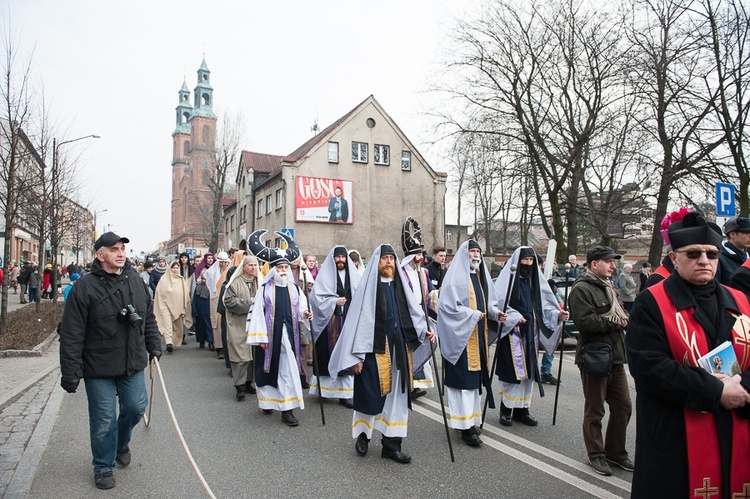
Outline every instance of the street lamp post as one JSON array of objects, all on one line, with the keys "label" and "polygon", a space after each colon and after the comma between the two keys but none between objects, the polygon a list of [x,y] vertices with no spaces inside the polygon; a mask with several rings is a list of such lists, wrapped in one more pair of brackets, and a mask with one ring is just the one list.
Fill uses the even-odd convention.
[{"label": "street lamp post", "polygon": [[57,184],[59,179],[58,164],[59,148],[63,145],[82,140],[91,138],[98,139],[100,136],[93,134],[57,143],[56,138],[53,138],[53,165],[51,179],[51,191],[52,217],[50,231],[50,241],[52,248],[52,253],[51,295],[53,301],[57,301],[57,247],[62,236],[62,230],[58,224],[58,212],[60,199]]}]

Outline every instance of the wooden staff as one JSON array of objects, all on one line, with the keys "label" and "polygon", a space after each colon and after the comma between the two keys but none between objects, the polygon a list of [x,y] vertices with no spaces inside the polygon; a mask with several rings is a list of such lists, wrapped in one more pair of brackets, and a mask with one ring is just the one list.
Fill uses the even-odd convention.
[{"label": "wooden staff", "polygon": [[[559,365],[558,370],[558,374],[553,411],[553,417],[552,424],[555,426],[558,403],[559,390],[561,382],[562,367],[563,361],[564,338],[565,332],[565,325],[563,322],[563,330],[560,337]],[[565,289],[563,307],[567,312],[568,306],[568,290],[569,283],[570,263],[565,263]]]}]

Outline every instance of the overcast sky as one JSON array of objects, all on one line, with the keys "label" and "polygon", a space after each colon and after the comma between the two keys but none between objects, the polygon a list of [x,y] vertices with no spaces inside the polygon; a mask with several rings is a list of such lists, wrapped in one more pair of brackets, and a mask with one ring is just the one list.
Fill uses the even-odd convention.
[{"label": "overcast sky", "polygon": [[248,128],[242,149],[285,156],[307,140],[316,117],[322,130],[372,93],[436,170],[446,171],[450,168],[428,143],[436,138],[429,119],[423,115],[430,105],[429,82],[439,71],[450,19],[469,2],[452,2],[450,8],[433,0],[229,2],[184,0],[179,2],[15,0],[2,12],[24,54],[34,50],[32,63],[58,125],[58,141],[93,134],[103,137],[64,145],[65,150],[80,157],[81,174],[86,180],[80,201],[98,211],[97,229],[111,223],[111,229],[130,238],[135,252],[152,249],[170,237],[172,133],[175,127],[175,107],[184,77],[192,94],[203,54],[211,73],[216,113],[242,111]]}]

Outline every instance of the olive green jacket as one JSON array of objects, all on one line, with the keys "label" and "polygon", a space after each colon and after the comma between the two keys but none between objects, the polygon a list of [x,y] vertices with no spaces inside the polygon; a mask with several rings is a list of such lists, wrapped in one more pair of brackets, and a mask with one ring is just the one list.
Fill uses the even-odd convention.
[{"label": "olive green jacket", "polygon": [[605,284],[583,273],[574,283],[570,292],[568,304],[571,317],[579,330],[579,334],[576,348],[575,363],[579,365],[583,363],[582,346],[589,342],[603,342],[609,344],[613,350],[613,365],[627,364],[624,343],[624,330],[618,330],[616,325],[600,316],[610,310],[611,304],[607,296]]}]

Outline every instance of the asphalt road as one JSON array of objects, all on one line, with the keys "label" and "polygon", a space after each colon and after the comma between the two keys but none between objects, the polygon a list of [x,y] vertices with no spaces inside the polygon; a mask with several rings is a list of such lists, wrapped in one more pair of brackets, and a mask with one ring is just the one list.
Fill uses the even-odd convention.
[{"label": "asphalt road", "polygon": [[[555,387],[545,385],[545,398],[535,393],[531,411],[541,424],[533,429],[516,423],[510,429],[499,425],[498,409],[490,410],[482,434],[483,445],[476,449],[462,444],[459,433],[451,430],[456,462],[451,464],[436,389],[415,403],[403,448],[414,460],[405,466],[381,458],[379,437],[374,437],[367,457],[357,457],[351,435],[351,411],[333,402],[326,403],[326,425],[322,426],[316,397],[306,396],[306,410],[296,412],[301,425],[293,429],[282,424],[278,413],[263,415],[253,395],[238,403],[228,372],[212,352],[198,349],[191,336],[186,347],[162,358],[162,368],[172,404],[190,451],[217,498],[263,497],[541,497],[572,498],[629,496],[631,474],[615,467],[613,477],[600,477],[588,467],[581,435],[582,399],[578,369],[572,364],[572,353],[566,352],[556,426],[551,426]],[[106,492],[107,497],[149,497],[172,498],[207,497],[182,448],[167,409],[164,397],[157,379],[151,426],[137,426],[131,443],[132,465],[116,469],[117,488]],[[75,395],[66,394],[28,497],[36,498],[101,497],[105,493],[94,488],[89,446],[86,399],[82,388]],[[632,454],[634,447],[635,419],[629,426],[628,445]],[[557,358],[552,372],[557,374]]]}]

